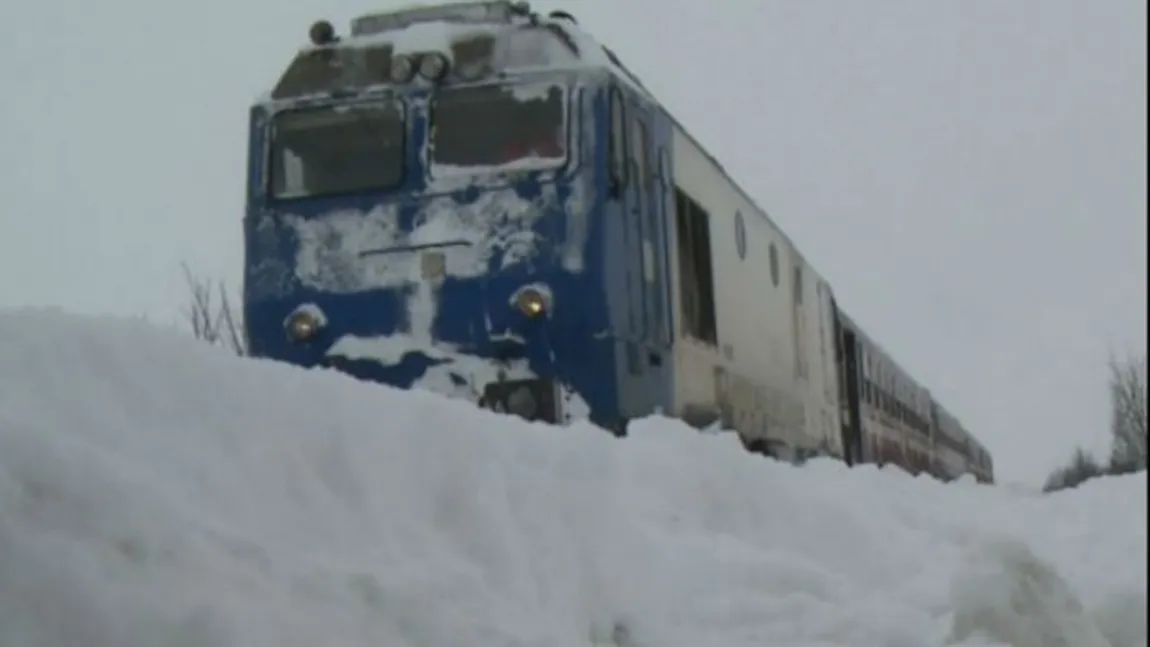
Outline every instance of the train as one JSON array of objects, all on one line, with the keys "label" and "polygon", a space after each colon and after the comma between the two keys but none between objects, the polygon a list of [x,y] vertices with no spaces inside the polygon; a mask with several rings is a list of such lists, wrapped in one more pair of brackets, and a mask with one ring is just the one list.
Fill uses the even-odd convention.
[{"label": "train", "polygon": [[675,417],[699,429],[718,427],[736,433],[748,451],[796,463],[821,455],[855,464],[890,464],[950,481],[967,474],[992,484],[993,462],[984,445],[842,310],[831,287],[773,220],[622,62],[567,12],[536,13],[526,2],[487,0],[422,6],[357,16],[342,36],[330,21],[318,20],[273,86],[250,106],[244,237],[243,316],[249,354],[302,366],[327,368],[397,388],[430,390],[510,415],[560,426],[582,419],[623,437],[630,421],[652,415]]}]

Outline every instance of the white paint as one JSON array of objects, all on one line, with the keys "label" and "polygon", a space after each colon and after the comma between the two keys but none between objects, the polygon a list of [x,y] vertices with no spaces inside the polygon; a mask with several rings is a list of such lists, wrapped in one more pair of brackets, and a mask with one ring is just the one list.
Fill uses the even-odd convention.
[{"label": "white paint", "polygon": [[[820,341],[817,314],[818,300],[806,292],[801,306],[794,305],[793,266],[801,267],[804,287],[817,284],[820,276],[796,254],[789,240],[680,127],[675,126],[672,146],[674,182],[709,212],[717,326],[720,338],[717,348],[683,337],[681,318],[678,324],[674,357],[675,404],[678,411],[689,405],[714,405],[720,392],[732,409],[736,426],[750,439],[761,439],[765,428],[768,437],[808,451],[826,447],[831,453],[842,454],[837,396],[828,399],[826,392],[835,393],[835,373],[820,359]],[[746,257],[741,259],[736,248],[735,212],[745,215]],[[678,284],[677,231],[671,219],[670,251],[673,286]],[[768,249],[773,243],[779,258],[779,285],[771,284]],[[678,288],[672,290],[672,307],[681,310]],[[717,366],[723,370],[724,380],[717,384],[714,374]],[[733,350],[729,359],[718,350],[728,344]],[[796,371],[796,355],[801,360],[803,371]]]},{"label": "white paint", "polygon": [[[770,435],[809,449],[824,447],[834,454],[842,455],[840,428],[843,413],[839,401],[838,368],[834,358],[834,316],[831,290],[781,230],[770,220],[677,123],[673,143],[675,182],[710,213],[712,262],[715,280],[716,316],[720,340],[717,348],[682,337],[681,322],[676,334],[675,366],[675,408],[681,412],[685,406],[714,403],[719,392],[726,398],[749,437],[755,438],[764,421]],[[895,395],[924,421],[931,421],[932,399],[930,392],[916,381],[856,325],[851,323],[860,344],[862,374]],[[907,449],[938,456],[936,440],[902,421],[878,411],[863,400],[861,414],[872,437],[886,438]],[[734,214],[740,210],[746,217],[747,254],[742,260],[735,249]],[[678,283],[677,231],[671,227],[671,278]],[[772,283],[767,250],[773,245],[777,251],[779,270],[778,285]],[[955,420],[957,432],[978,450],[983,447]],[[802,304],[796,302],[795,269],[801,273]],[[717,384],[713,373],[718,366],[726,372],[723,382]],[[672,307],[680,308],[678,289],[672,291]],[[734,349],[729,360],[717,350],[728,346]],[[804,412],[800,417],[793,413],[796,406]]]}]

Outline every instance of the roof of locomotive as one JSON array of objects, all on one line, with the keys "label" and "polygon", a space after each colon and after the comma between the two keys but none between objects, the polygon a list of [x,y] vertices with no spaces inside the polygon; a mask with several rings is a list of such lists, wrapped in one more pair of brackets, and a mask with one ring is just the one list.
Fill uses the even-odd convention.
[{"label": "roof of locomotive", "polygon": [[[319,22],[313,25],[313,42],[301,48],[275,87],[263,95],[257,103],[300,99],[303,95],[278,96],[277,90],[290,80],[295,68],[318,51],[363,51],[386,52],[385,57],[435,52],[444,56],[451,67],[455,67],[457,46],[477,38],[488,37],[513,54],[512,60],[504,61],[497,71],[499,75],[552,71],[608,70],[634,90],[653,100],[639,79],[624,66],[613,52],[580,28],[569,14],[555,12],[545,17],[531,12],[525,3],[514,3],[507,0],[493,0],[417,7],[361,16],[352,20],[350,34],[336,38],[329,23]],[[314,37],[317,28],[322,26],[332,30],[332,39],[316,43]],[[356,89],[392,85],[388,79],[376,77]]]}]

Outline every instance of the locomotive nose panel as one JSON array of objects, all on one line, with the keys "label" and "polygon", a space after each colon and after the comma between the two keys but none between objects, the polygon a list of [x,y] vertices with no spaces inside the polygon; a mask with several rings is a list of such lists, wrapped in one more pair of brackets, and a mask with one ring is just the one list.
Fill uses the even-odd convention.
[{"label": "locomotive nose panel", "polygon": [[579,307],[570,308],[571,317],[559,317],[572,295],[587,294],[581,266],[584,238],[567,236],[571,219],[585,216],[545,184],[529,198],[513,188],[481,192],[466,199],[443,195],[419,204],[377,206],[363,210],[329,211],[312,216],[277,214],[278,236],[268,235],[268,244],[295,251],[289,275],[273,281],[249,279],[249,297],[263,289],[280,293],[248,316],[263,330],[274,316],[282,333],[277,339],[252,340],[257,354],[281,358],[304,365],[333,367],[357,377],[405,388],[424,388],[530,418],[554,422],[587,414],[576,379],[557,367],[557,358],[579,357],[555,342],[580,338]]}]

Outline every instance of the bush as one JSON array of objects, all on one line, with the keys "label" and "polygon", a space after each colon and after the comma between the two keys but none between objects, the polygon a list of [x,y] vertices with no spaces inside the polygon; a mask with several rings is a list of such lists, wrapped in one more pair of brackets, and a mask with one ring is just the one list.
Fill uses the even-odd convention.
[{"label": "bush", "polygon": [[195,337],[213,345],[223,346],[240,356],[248,354],[242,330],[243,326],[238,310],[233,307],[225,286],[222,281],[215,283],[194,276],[185,264],[183,270],[190,293],[189,302],[184,314]]},{"label": "bush", "polygon": [[1111,454],[1107,463],[1103,464],[1080,447],[1075,452],[1069,464],[1055,470],[1048,478],[1043,490],[1049,492],[1075,487],[1092,478],[1109,474],[1114,475],[1131,473],[1145,470],[1147,465],[1147,361],[1145,355],[1121,361],[1111,358],[1109,385],[1111,404]]}]

